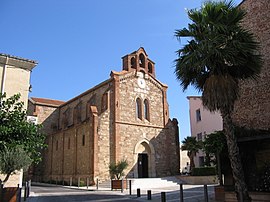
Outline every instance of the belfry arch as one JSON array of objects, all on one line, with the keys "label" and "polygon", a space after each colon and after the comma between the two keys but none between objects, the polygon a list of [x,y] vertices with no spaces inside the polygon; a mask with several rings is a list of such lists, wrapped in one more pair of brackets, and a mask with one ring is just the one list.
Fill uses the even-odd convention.
[{"label": "belfry arch", "polygon": [[143,139],[138,142],[137,143],[134,148],[134,177],[137,178],[156,177],[155,155],[155,151],[153,146],[146,138],[144,139]]}]

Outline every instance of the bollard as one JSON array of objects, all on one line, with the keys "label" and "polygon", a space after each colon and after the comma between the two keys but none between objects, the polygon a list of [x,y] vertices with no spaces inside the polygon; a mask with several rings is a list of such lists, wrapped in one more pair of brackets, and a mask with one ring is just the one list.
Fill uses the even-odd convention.
[{"label": "bollard", "polygon": [[165,192],[161,192],[161,202],[166,202],[166,193]]},{"label": "bollard", "polygon": [[203,201],[208,202],[208,196],[207,185],[204,185],[204,198],[205,200]]},{"label": "bollard", "polygon": [[138,187],[137,192],[137,197],[141,197],[140,189]]},{"label": "bollard", "polygon": [[26,180],[25,185],[24,197],[24,201],[26,201],[27,193],[27,184],[28,182]]},{"label": "bollard", "polygon": [[80,186],[80,177],[78,177],[78,189]]},{"label": "bollard", "polygon": [[99,179],[97,177],[96,184],[96,188],[98,191],[99,187]]},{"label": "bollard", "polygon": [[21,189],[19,183],[17,186],[17,201],[20,202],[21,202]]},{"label": "bollard", "polygon": [[87,190],[89,186],[89,178],[87,176]]},{"label": "bollard", "polygon": [[129,194],[132,195],[132,186],[131,188],[132,184],[131,186],[131,180],[129,180]]},{"label": "bollard", "polygon": [[70,186],[72,186],[72,177],[70,177]]},{"label": "bollard", "polygon": [[180,184],[180,202],[184,202],[183,197],[183,184]]},{"label": "bollard", "polygon": [[243,199],[243,194],[239,193],[239,201],[241,202],[245,201]]},{"label": "bollard", "polygon": [[123,193],[123,191],[124,181],[122,177],[121,184],[121,193]]},{"label": "bollard", "polygon": [[151,194],[151,190],[147,190],[147,200],[151,200],[152,199]]}]

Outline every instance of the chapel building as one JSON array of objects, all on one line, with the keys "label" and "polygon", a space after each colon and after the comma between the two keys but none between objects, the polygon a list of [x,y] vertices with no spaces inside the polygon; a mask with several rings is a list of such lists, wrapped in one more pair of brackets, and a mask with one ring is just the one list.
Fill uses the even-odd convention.
[{"label": "chapel building", "polygon": [[43,181],[56,181],[65,183],[69,183],[71,178],[75,182],[79,179],[90,179],[90,183],[94,183],[96,179],[105,180],[110,178],[109,171],[109,164],[124,159],[128,161],[129,165],[126,171],[127,177],[141,178],[150,177],[159,177],[179,174],[179,140],[178,123],[176,119],[169,120],[169,109],[166,93],[168,86],[156,79],[155,68],[155,63],[149,59],[143,47],[138,50],[123,57],[123,64],[122,71],[118,72],[112,71],[109,79],[66,102],[39,98],[29,98],[29,110],[30,115],[37,116],[39,123],[43,123],[43,129],[47,136],[46,142],[48,145],[44,152],[43,161],[39,169],[35,170],[35,177]]}]

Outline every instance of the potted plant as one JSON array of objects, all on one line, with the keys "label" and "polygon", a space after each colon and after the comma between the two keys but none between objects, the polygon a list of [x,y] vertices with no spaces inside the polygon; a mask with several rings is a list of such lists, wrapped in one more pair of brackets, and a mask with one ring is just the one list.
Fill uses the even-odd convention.
[{"label": "potted plant", "polygon": [[124,172],[124,170],[128,167],[128,163],[127,160],[122,160],[115,163],[116,162],[110,163],[109,167],[109,171],[111,176],[111,188],[114,189],[123,189],[127,187],[127,184],[125,180],[123,180]]}]

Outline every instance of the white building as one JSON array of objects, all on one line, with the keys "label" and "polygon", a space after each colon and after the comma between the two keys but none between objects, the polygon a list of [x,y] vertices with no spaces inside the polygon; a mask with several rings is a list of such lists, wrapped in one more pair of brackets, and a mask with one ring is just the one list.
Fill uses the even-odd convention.
[{"label": "white building", "polygon": [[[201,140],[203,141],[206,135],[223,129],[223,122],[220,113],[216,112],[211,112],[202,105],[202,103],[201,96],[188,96],[187,98],[189,101],[190,124],[191,130],[191,135],[192,137],[196,137],[197,140]],[[204,165],[204,160],[205,154],[201,151],[199,151],[194,159],[195,167],[199,167]]]},{"label": "white building", "polygon": [[[27,109],[28,100],[28,96],[31,88],[30,82],[30,78],[32,70],[37,64],[36,61],[23,58],[6,54],[0,53],[0,94],[6,93],[7,98],[19,93],[21,94],[20,101],[24,102],[24,108]],[[18,184],[22,185],[22,172],[18,172],[12,175],[4,186],[8,187],[17,187]],[[3,180],[5,176],[0,173],[0,179]]]}]

